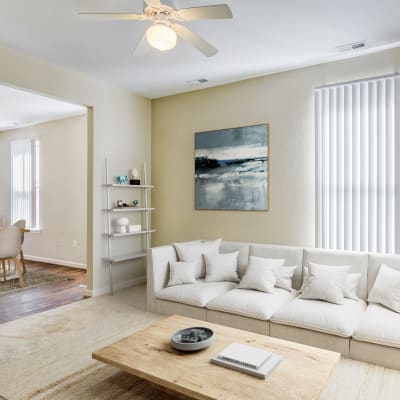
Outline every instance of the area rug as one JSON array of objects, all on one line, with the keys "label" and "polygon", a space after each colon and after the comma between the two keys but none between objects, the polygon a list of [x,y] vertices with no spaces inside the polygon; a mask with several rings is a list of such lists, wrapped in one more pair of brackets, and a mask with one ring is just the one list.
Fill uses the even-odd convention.
[{"label": "area rug", "polygon": [[[73,373],[68,376],[29,394],[24,400],[94,400],[176,400],[177,398],[162,391],[159,387],[110,366],[97,362],[92,362],[90,365]],[[399,372],[386,369],[347,359],[342,359],[319,400],[398,400],[400,395]],[[305,400],[299,393],[298,400]],[[178,399],[187,399],[183,395]]]},{"label": "area rug", "polygon": [[93,363],[87,367],[76,372],[71,375],[29,394],[29,395],[22,400],[45,400],[49,399],[56,400],[71,400],[75,399],[84,400],[107,400],[111,399],[116,400],[151,400],[155,399],[160,400],[176,400],[174,396],[167,394],[163,392],[155,386],[141,379],[135,377],[125,372],[120,371],[113,367],[97,363]]},{"label": "area rug", "polygon": [[60,276],[61,275],[52,274],[45,272],[28,272],[24,275],[24,279],[25,287],[20,289],[18,276],[5,282],[3,281],[0,282],[0,295],[6,293],[18,291],[40,286],[47,285],[55,283],[69,280],[73,280],[73,278]]},{"label": "area rug", "polygon": [[[146,311],[146,286],[141,286],[117,292],[114,296],[103,296],[73,303],[62,307],[9,322],[0,325],[0,393],[10,400],[90,400],[172,400],[173,398],[147,383],[130,375],[91,359],[92,352],[159,321],[163,316]],[[400,372],[382,367],[343,358],[334,372],[320,400],[400,400]]]}]

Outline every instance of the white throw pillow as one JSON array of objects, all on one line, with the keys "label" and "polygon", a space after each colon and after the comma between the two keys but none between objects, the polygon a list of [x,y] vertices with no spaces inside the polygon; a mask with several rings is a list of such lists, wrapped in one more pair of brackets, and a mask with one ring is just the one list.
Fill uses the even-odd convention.
[{"label": "white throw pillow", "polygon": [[361,273],[349,273],[347,276],[345,286],[343,293],[345,298],[347,298],[355,300],[359,300],[358,293],[357,295],[358,287],[361,277]]},{"label": "white throw pillow", "polygon": [[349,267],[320,268],[321,266],[310,263],[308,270],[308,278],[305,286],[299,298],[305,299],[320,300],[336,304],[344,304],[344,297],[343,293],[348,273]]},{"label": "white throw pillow", "polygon": [[400,314],[400,271],[391,268],[384,264],[381,264],[377,277],[368,297],[368,302],[378,303]]},{"label": "white throw pillow", "polygon": [[287,290],[288,291],[293,291],[292,282],[295,271],[297,267],[295,266],[281,266],[283,267],[278,267],[274,270],[274,274],[276,278],[276,280],[275,287],[276,287]]},{"label": "white throw pillow", "polygon": [[[361,278],[361,273],[349,273],[346,279],[346,283],[343,291],[344,297],[352,299],[357,300],[359,299],[357,293],[359,282]],[[342,266],[335,266],[318,264],[309,262],[309,265],[313,265],[315,268],[319,268],[324,271],[328,269],[331,270],[346,270],[348,273],[352,267],[348,265]],[[303,283],[300,289],[300,293],[302,292],[307,284],[308,280],[309,273],[308,266],[305,266],[303,270]]]},{"label": "white throw pillow", "polygon": [[234,282],[239,282],[239,279],[237,271],[238,267],[238,259],[239,251],[231,253],[215,254],[204,254],[206,269],[205,282],[221,282],[225,281]]},{"label": "white throw pillow", "polygon": [[174,243],[175,248],[178,256],[178,261],[189,262],[196,262],[196,271],[195,278],[203,278],[205,274],[205,266],[203,258],[203,254],[218,254],[220,246],[222,239],[218,239],[213,241],[200,241],[181,243]]},{"label": "white throw pillow", "polygon": [[197,266],[195,262],[176,262],[170,261],[169,264],[170,277],[167,286],[171,286],[185,284],[191,284],[196,282],[195,275]]},{"label": "white throw pillow", "polygon": [[250,289],[264,292],[269,293],[274,293],[274,286],[276,282],[276,278],[272,270],[262,265],[256,263],[252,264],[250,263],[247,269],[245,274],[240,282],[238,286],[239,289]]},{"label": "white throw pillow", "polygon": [[269,270],[273,272],[276,278],[275,287],[281,288],[290,291],[292,290],[292,280],[296,267],[283,266],[285,259],[276,259],[259,257],[253,256],[249,256],[249,263],[247,268],[252,265],[260,266]]}]

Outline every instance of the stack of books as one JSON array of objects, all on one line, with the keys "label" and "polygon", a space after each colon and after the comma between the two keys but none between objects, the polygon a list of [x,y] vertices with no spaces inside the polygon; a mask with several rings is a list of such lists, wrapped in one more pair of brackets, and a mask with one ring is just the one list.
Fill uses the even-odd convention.
[{"label": "stack of books", "polygon": [[278,366],[282,358],[278,355],[268,351],[250,346],[237,343],[232,343],[211,359],[212,363],[228,368],[249,374],[259,378],[264,379]]}]

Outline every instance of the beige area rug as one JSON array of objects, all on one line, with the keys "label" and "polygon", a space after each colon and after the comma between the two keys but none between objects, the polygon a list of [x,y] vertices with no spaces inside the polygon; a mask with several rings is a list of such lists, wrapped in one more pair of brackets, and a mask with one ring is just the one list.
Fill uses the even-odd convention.
[{"label": "beige area rug", "polygon": [[64,277],[59,275],[51,274],[44,272],[27,272],[24,276],[24,281],[25,287],[20,289],[18,277],[10,279],[5,282],[2,280],[0,283],[0,295],[6,293],[24,290],[29,288],[36,287],[69,280],[73,280],[72,278]]},{"label": "beige area rug", "polygon": [[[93,363],[87,367],[65,378],[29,395],[24,399],[39,400],[73,400],[77,399],[84,400],[94,399],[99,400],[175,400],[175,397],[165,393],[148,383],[125,372],[120,371],[110,366],[103,365],[99,363]],[[346,359],[343,359],[333,375],[327,388],[319,400],[349,400],[353,399],[362,400],[398,400],[400,396],[400,373]]]},{"label": "beige area rug", "polygon": [[[172,396],[163,393],[151,385],[116,369],[91,360],[92,351],[143,328],[159,320],[162,316],[145,312],[145,286],[122,291],[114,296],[104,296],[75,303],[39,314],[0,325],[0,393],[10,400],[76,400],[86,399],[103,400],[173,400]],[[400,372],[343,358],[334,372],[320,400],[400,400]]]}]

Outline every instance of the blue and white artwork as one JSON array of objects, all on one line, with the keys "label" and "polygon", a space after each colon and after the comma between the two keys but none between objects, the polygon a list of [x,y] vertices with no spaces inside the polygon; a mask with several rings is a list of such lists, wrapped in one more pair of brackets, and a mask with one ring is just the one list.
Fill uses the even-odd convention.
[{"label": "blue and white artwork", "polygon": [[196,133],[195,137],[195,209],[220,210],[268,210],[268,139],[269,133],[267,124]]}]

